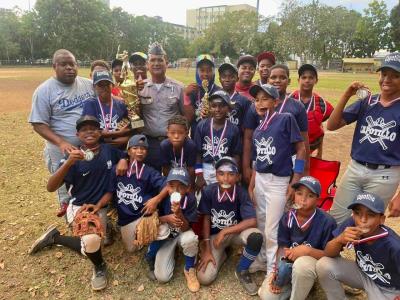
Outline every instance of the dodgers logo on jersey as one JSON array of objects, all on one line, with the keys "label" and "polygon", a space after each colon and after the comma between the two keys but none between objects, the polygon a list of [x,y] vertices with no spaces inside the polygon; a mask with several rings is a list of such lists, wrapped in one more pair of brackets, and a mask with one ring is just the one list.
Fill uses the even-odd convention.
[{"label": "dodgers logo on jersey", "polygon": [[383,150],[387,150],[388,147],[385,143],[387,140],[392,142],[396,139],[397,133],[395,132],[391,132],[390,129],[396,127],[396,121],[393,120],[389,122],[385,123],[385,121],[381,116],[375,120],[371,116],[367,116],[366,119],[367,125],[361,126],[360,133],[364,135],[359,141],[360,144],[367,140],[370,144],[379,143]]},{"label": "dodgers logo on jersey", "polygon": [[271,138],[270,136],[267,140],[263,137],[262,136],[261,140],[255,140],[255,142],[257,157],[256,159],[262,162],[266,160],[268,164],[272,164],[271,156],[275,155],[276,153],[276,147],[272,146],[273,140],[272,136]]},{"label": "dodgers logo on jersey", "polygon": [[214,228],[223,229],[223,228],[232,226],[237,224],[237,220],[232,220],[235,216],[235,211],[231,211],[228,215],[225,210],[222,210],[218,211],[214,209],[211,209],[211,222],[212,226],[210,227]]},{"label": "dodgers logo on jersey", "polygon": [[122,203],[126,205],[130,205],[132,206],[134,210],[139,210],[138,209],[142,202],[143,201],[142,196],[139,195],[141,188],[139,187],[134,188],[132,184],[129,184],[125,186],[122,182],[119,182],[118,185],[117,196],[118,200],[118,204]]},{"label": "dodgers logo on jersey", "polygon": [[384,266],[380,263],[376,263],[374,262],[369,254],[367,254],[363,256],[361,251],[357,251],[356,256],[357,254],[357,262],[362,271],[369,277],[373,280],[379,280],[383,283],[388,284],[390,284],[391,277],[389,273],[384,273]]},{"label": "dodgers logo on jersey", "polygon": [[[214,141],[212,142],[210,137],[205,135],[204,139],[205,143],[203,143],[203,148],[204,152],[203,157],[207,157],[208,154],[212,157],[214,157],[213,151],[215,151],[215,155],[220,158],[224,156],[227,152],[228,148],[226,145],[228,141],[227,138],[224,137],[220,143],[219,145],[220,138],[216,136],[214,137]],[[215,147],[219,147],[216,150]]]}]

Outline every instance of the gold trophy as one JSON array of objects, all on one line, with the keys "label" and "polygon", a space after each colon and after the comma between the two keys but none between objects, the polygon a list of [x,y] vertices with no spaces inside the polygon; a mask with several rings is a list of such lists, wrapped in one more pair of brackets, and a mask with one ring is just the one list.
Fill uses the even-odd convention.
[{"label": "gold trophy", "polygon": [[127,107],[128,113],[128,118],[121,120],[118,124],[118,128],[122,128],[129,124],[130,124],[132,129],[143,128],[144,126],[144,121],[139,117],[140,111],[140,104],[136,82],[132,78],[134,77],[130,75],[129,64],[129,58],[128,53],[125,49],[122,53],[119,53],[120,49],[120,45],[118,48],[116,58],[122,60],[123,62],[122,68],[121,72],[124,79],[122,83],[118,85],[121,90],[122,96]]},{"label": "gold trophy", "polygon": [[210,110],[209,105],[209,96],[208,85],[209,83],[207,79],[205,79],[201,82],[203,90],[204,88],[205,93],[201,101],[201,109],[203,116],[203,118],[207,118],[209,114]]}]

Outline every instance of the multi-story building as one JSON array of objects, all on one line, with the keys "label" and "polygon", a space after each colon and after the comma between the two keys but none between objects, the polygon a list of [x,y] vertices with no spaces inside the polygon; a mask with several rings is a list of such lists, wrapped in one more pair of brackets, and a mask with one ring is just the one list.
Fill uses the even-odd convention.
[{"label": "multi-story building", "polygon": [[158,16],[153,17],[153,18],[159,21],[160,21],[174,29],[177,33],[185,39],[188,40],[192,40],[198,37],[199,33],[197,29],[195,28],[182,25],[168,22],[163,21],[162,17]]},{"label": "multi-story building", "polygon": [[209,27],[209,25],[213,23],[222,15],[227,12],[230,12],[243,10],[255,12],[257,11],[256,7],[246,4],[240,4],[238,5],[224,5],[216,6],[202,7],[195,9],[188,9],[186,12],[186,25],[189,27],[196,28],[200,32],[202,32]]}]

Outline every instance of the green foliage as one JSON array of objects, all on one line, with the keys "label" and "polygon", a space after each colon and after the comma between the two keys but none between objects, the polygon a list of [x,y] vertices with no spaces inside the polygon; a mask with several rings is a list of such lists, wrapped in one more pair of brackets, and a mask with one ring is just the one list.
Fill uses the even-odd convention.
[{"label": "green foliage", "polygon": [[400,1],[392,10],[389,19],[391,24],[390,37],[392,42],[389,47],[393,50],[400,51]]}]

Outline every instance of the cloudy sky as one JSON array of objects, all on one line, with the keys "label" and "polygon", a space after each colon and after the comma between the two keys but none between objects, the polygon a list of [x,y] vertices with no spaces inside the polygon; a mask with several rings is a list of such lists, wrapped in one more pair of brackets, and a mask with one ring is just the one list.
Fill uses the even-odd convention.
[{"label": "cloudy sky", "polygon": [[[111,7],[122,7],[126,12],[136,15],[161,16],[164,21],[185,25],[186,23],[186,9],[202,7],[203,6],[210,6],[232,4],[240,4],[244,3],[255,6],[256,6],[257,0],[170,0],[166,1],[154,0],[110,0]],[[365,8],[366,8],[370,0],[339,0],[335,1],[327,0],[319,0],[323,3],[339,5],[344,6],[350,9],[354,9],[361,12]],[[279,10],[282,1],[276,0],[260,0],[260,13],[265,16],[275,15]],[[7,8],[11,8],[17,6],[25,10],[29,10],[29,4],[32,8],[36,0],[0,0],[0,7]],[[397,0],[384,0],[390,10],[395,4],[396,6]],[[311,2],[311,0],[302,0],[303,3]]]}]

